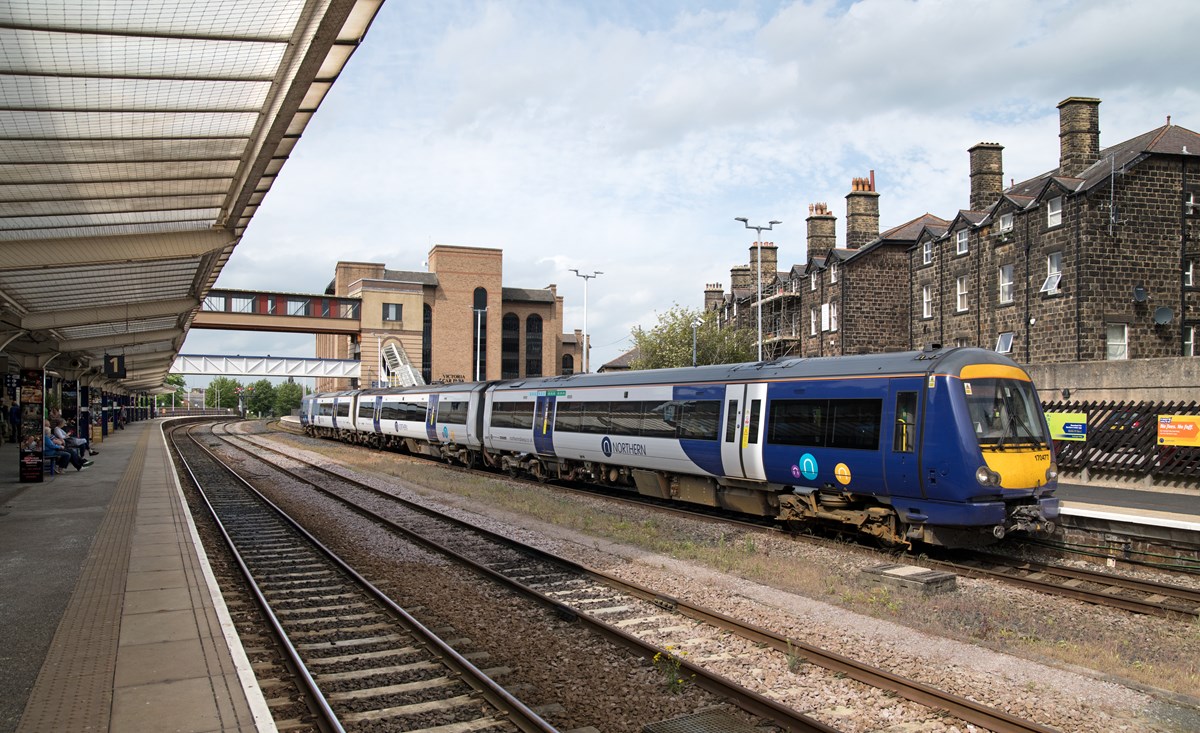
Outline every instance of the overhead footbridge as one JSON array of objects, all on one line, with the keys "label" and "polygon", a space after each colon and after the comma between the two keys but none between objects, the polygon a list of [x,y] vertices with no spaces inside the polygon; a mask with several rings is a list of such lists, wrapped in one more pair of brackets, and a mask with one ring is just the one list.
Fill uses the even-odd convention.
[{"label": "overhead footbridge", "polygon": [[360,328],[360,299],[309,294],[236,290],[212,290],[194,316],[191,328],[206,329],[337,334],[357,335]]}]

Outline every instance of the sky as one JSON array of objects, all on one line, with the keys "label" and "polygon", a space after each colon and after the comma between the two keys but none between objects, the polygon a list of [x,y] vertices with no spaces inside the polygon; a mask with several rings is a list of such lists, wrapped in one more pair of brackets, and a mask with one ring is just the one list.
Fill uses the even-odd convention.
[{"label": "sky", "polygon": [[[604,273],[588,282],[586,312],[593,370],[631,348],[631,328],[650,328],[674,305],[701,309],[706,283],[729,285],[730,267],[749,263],[754,234],[733,217],[782,222],[762,238],[776,243],[781,271],[805,260],[808,205],[825,201],[838,219],[838,245],[845,242],[845,199],[853,178],[875,174],[882,231],[928,212],[949,219],[969,205],[968,148],[981,141],[1003,144],[1004,181],[1020,181],[1058,166],[1058,102],[1070,96],[1098,97],[1102,148],[1164,125],[1166,120],[1200,132],[1200,74],[1194,60],[1200,3],[1190,0],[886,0],[787,2],[620,1],[588,2],[386,1],[362,43],[318,110],[217,281],[217,287],[323,293],[339,260],[381,262],[391,269],[421,271],[434,244],[502,248],[505,287],[540,288],[553,283],[565,299],[564,330],[584,329],[584,281],[570,270]],[[183,354],[315,356],[314,337],[191,330]]]}]

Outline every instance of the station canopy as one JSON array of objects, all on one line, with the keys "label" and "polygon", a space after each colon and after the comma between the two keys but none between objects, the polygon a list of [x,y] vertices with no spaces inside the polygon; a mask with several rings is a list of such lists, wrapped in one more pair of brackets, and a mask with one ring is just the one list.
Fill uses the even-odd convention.
[{"label": "station canopy", "polygon": [[[128,393],[160,391],[194,316],[311,118],[374,19],[383,0],[6,0],[0,3],[0,348],[17,367],[48,369]],[[105,355],[122,355],[126,376],[105,380]]]}]

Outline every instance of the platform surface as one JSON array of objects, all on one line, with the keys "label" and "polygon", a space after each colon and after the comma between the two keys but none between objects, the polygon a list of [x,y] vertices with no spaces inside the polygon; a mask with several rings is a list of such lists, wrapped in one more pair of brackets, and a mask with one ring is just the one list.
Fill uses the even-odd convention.
[{"label": "platform surface", "polygon": [[169,460],[159,420],[133,422],[93,445],[100,451],[92,466],[78,472],[72,467],[39,483],[18,483],[16,445],[0,445],[0,609],[0,731],[117,731],[126,732],[275,730],[204,558]]}]

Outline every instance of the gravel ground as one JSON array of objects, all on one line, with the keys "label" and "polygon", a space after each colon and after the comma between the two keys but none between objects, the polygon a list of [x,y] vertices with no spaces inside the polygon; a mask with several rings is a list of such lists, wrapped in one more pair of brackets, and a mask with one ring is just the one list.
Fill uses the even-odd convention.
[{"label": "gravel ground", "polygon": [[[839,605],[785,591],[708,568],[534,520],[527,516],[479,506],[452,494],[441,494],[439,500],[463,518],[576,561],[760,625],[807,643],[850,656],[1065,731],[1200,731],[1195,701],[1149,689],[1137,689],[1105,674],[1103,659],[1091,669],[1044,663],[850,611]],[[765,664],[721,671],[748,686],[787,700],[797,688],[804,688],[802,709],[843,730],[965,731],[973,728],[927,715],[918,720],[893,697],[857,686],[821,684],[817,690],[803,666],[794,672]],[[1100,609],[984,581],[960,578],[956,611],[973,624],[1014,610],[1071,626],[1075,634],[1086,636],[1092,627],[1119,628],[1132,647],[1147,650],[1176,643],[1168,623]],[[760,534],[753,536],[753,551],[771,563],[813,564],[851,576],[879,559],[852,549],[820,547]],[[303,448],[306,458],[330,456],[339,462],[354,463],[362,449],[277,433],[272,439]],[[728,529],[712,523],[665,516],[657,521],[678,524],[678,531],[695,537],[697,542],[735,542]],[[376,477],[372,483],[403,493],[417,491],[427,504],[429,491],[389,477]],[[614,511],[610,503],[598,498],[578,497],[580,511]],[[865,706],[875,710],[868,723],[853,711]],[[707,642],[696,642],[700,654],[712,652]],[[1182,629],[1185,642],[1198,630]],[[880,725],[891,717],[897,727]]]}]

